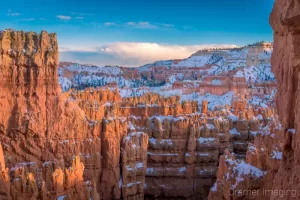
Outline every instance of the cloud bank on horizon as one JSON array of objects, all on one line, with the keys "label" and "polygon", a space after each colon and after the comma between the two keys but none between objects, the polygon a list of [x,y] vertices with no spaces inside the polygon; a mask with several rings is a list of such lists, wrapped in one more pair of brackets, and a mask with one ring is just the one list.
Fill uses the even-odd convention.
[{"label": "cloud bank on horizon", "polygon": [[43,30],[56,33],[61,47],[61,60],[77,62],[89,64],[106,65],[138,66],[158,60],[186,58],[198,50],[207,47],[216,47],[220,45],[194,45],[198,44],[235,44],[241,46],[263,40],[272,41],[272,30],[269,24],[269,16],[275,0],[230,0],[226,1],[220,0],[201,1],[191,0],[176,0],[172,1],[150,0],[115,0],[111,1],[91,0],[80,1],[68,0],[52,0],[50,5],[48,1],[26,0],[26,6],[22,0],[15,0],[12,5],[12,1],[2,1],[0,9],[0,29],[10,28],[19,30],[39,32]]},{"label": "cloud bank on horizon", "polygon": [[153,43],[122,42],[117,42],[105,45],[101,45],[92,47],[60,47],[60,61],[64,61],[73,62],[84,64],[92,64],[100,66],[111,65],[115,65],[131,67],[136,67],[156,61],[162,60],[181,59],[186,58],[190,56],[194,53],[201,49],[220,48],[234,48],[238,45],[228,44],[224,44],[220,45],[214,44],[192,45],[173,45]]}]

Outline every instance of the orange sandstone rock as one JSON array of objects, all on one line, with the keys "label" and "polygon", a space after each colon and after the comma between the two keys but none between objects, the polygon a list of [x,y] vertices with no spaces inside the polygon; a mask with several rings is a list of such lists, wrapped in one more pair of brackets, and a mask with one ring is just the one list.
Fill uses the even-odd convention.
[{"label": "orange sandstone rock", "polygon": [[203,113],[207,113],[208,109],[208,101],[206,100],[205,99],[202,103],[202,107],[201,112]]},{"label": "orange sandstone rock", "polygon": [[10,190],[9,192],[10,184],[9,170],[10,169],[6,168],[3,152],[3,151],[1,143],[0,144],[0,187],[0,198],[1,200],[10,199]]}]

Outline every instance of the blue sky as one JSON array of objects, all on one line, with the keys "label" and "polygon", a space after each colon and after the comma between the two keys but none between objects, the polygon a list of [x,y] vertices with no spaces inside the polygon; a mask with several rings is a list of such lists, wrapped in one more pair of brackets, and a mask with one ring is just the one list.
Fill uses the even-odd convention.
[{"label": "blue sky", "polygon": [[[261,40],[272,41],[272,31],[268,23],[269,16],[274,0],[190,0],[163,0],[112,0],[108,1],[96,0],[75,1],[67,0],[62,1],[54,0],[50,1],[32,0],[1,1],[0,16],[0,29],[11,28],[18,30],[35,31],[47,30],[49,32],[57,32],[60,48],[62,52],[61,59],[67,59],[96,64],[112,64],[111,59],[122,59],[122,61],[117,60],[117,64],[136,65],[156,59],[165,59],[161,55],[156,58],[154,55],[157,48],[166,51],[171,51],[175,46],[175,51],[179,58],[186,56],[196,49],[204,45],[211,44],[223,45],[228,44],[243,45]],[[139,54],[141,50],[146,51],[148,47],[152,60],[144,60],[139,56],[148,56]],[[166,59],[175,57],[172,53],[166,52]],[[130,60],[125,61],[128,56]],[[183,49],[181,54],[179,49]],[[134,62],[138,58],[139,62]]]}]

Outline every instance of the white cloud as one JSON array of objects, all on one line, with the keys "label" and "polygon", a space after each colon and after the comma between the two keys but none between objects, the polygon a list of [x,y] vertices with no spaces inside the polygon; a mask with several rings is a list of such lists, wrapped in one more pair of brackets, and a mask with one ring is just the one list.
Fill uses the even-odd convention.
[{"label": "white cloud", "polygon": [[148,22],[140,22],[138,23],[137,23],[136,27],[139,28],[145,28],[147,29],[150,28],[148,29],[157,28],[157,25],[152,24]]},{"label": "white cloud", "polygon": [[125,24],[130,25],[136,25],[136,23],[134,22],[128,22]]},{"label": "white cloud", "polygon": [[21,14],[19,13],[8,13],[8,16],[19,16]]},{"label": "white cloud", "polygon": [[156,61],[160,60],[179,59],[187,58],[198,50],[210,48],[222,48],[227,47],[232,48],[237,46],[235,45],[216,45],[212,44],[204,45],[172,45],[153,43],[120,42],[116,42],[118,43],[114,43],[92,47],[87,47],[83,48],[77,47],[60,48],[62,61],[68,61],[81,60],[81,62],[86,64],[107,65],[137,66],[139,66]]},{"label": "white cloud", "polygon": [[169,28],[173,28],[175,26],[172,24],[160,24],[164,27]]},{"label": "white cloud", "polygon": [[106,22],[105,21],[104,26],[117,26],[117,24],[113,22]]},{"label": "white cloud", "polygon": [[19,21],[34,21],[36,19],[34,18],[26,18],[22,19],[19,19]]},{"label": "white cloud", "polygon": [[114,52],[108,47],[104,47],[106,48],[101,48],[100,51],[102,52],[106,52],[107,53]]},{"label": "white cloud", "polygon": [[117,55],[130,58],[140,58],[143,60],[150,62],[158,60],[175,59],[180,59],[185,58],[189,56],[197,51],[201,49],[209,48],[224,47],[237,47],[234,45],[192,45],[188,46],[184,45],[169,45],[154,43],[146,43],[124,42],[117,42],[119,43],[114,43],[106,45],[102,47],[96,47],[97,50],[102,49],[110,49],[109,53],[117,54]]},{"label": "white cloud", "polygon": [[75,12],[71,12],[72,15],[76,15],[85,16],[91,16],[95,14],[89,13],[85,13]]},{"label": "white cloud", "polygon": [[9,8],[7,15],[8,16],[20,16],[20,13],[16,12],[12,12]]},{"label": "white cloud", "polygon": [[105,21],[104,26],[109,27],[115,26],[122,27],[136,28],[143,29],[148,29],[165,28],[172,28],[175,26],[172,24],[166,24],[152,23],[144,21],[139,22],[135,22],[131,21],[130,22],[120,23],[110,22],[106,22]]},{"label": "white cloud", "polygon": [[70,16],[58,15],[57,15],[56,17],[61,20],[69,20],[73,17]]},{"label": "white cloud", "polygon": [[77,17],[76,18],[76,19],[80,19],[81,20],[85,18],[81,16]]},{"label": "white cloud", "polygon": [[148,22],[128,22],[124,24],[130,27],[135,28],[149,29],[158,28],[158,26],[154,24],[152,24]]}]

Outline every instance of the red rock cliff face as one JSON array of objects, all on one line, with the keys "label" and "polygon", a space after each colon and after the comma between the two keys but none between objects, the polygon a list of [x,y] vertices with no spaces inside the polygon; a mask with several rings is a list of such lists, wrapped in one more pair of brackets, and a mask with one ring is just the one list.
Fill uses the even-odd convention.
[{"label": "red rock cliff face", "polygon": [[[76,138],[82,140],[89,137],[96,137],[101,133],[95,133],[93,128],[89,127],[82,110],[60,93],[60,88],[57,81],[58,50],[57,46],[56,35],[43,32],[39,35],[35,33],[28,33],[13,31],[3,31],[0,36],[0,78],[1,80],[0,85],[1,89],[0,94],[1,98],[0,109],[0,133],[2,141],[8,147],[4,149],[12,155],[11,159],[7,164],[9,167],[18,162],[26,160],[33,162],[49,161],[55,159],[63,159],[63,148],[59,144],[59,140],[72,139]],[[68,161],[70,166],[73,157],[66,156]],[[43,152],[39,151],[43,148]],[[76,153],[75,149],[72,153]]]},{"label": "red rock cliff face", "polygon": [[298,99],[299,93],[298,88],[299,84],[300,50],[299,46],[300,44],[300,2],[297,0],[291,0],[287,1],[281,0],[276,0],[271,16],[270,21],[274,31],[274,49],[271,62],[273,71],[276,77],[278,85],[277,96],[277,101],[280,119],[286,128],[292,128],[296,126],[295,122],[300,113],[298,109]]},{"label": "red rock cliff face", "polygon": [[[300,177],[299,173],[300,167],[300,140],[299,136],[300,124],[300,89],[300,26],[300,0],[276,0],[271,16],[270,22],[274,31],[274,49],[271,62],[273,71],[276,77],[278,86],[276,100],[280,118],[286,131],[284,144],[283,161],[274,180],[273,189],[283,189],[281,190],[293,189],[297,190],[299,196],[300,186],[297,181]],[[291,194],[285,198],[288,199],[292,199]]]},{"label": "red rock cliff face", "polygon": [[[86,130],[86,122],[83,120],[84,116],[79,107],[66,100],[60,93],[60,88],[57,81],[58,49],[55,34],[47,34],[45,31],[40,34],[11,31],[5,31],[1,33],[0,59],[1,69],[0,73],[1,101],[0,107],[1,109],[0,127],[1,133],[8,136],[19,135],[24,135],[32,137],[37,136],[41,138],[48,137],[48,138],[61,137],[73,137],[84,138],[88,136]],[[68,131],[64,128],[69,125]]]},{"label": "red rock cliff face", "polygon": [[[1,120],[2,132],[6,132],[8,134],[19,131],[24,133],[25,128],[21,130],[25,125],[35,133],[46,134],[46,105],[48,101],[46,97],[47,92],[54,95],[58,93],[58,86],[55,80],[57,73],[56,67],[58,58],[57,44],[55,35],[48,35],[45,31],[40,35],[29,33],[9,31],[5,31],[1,33],[1,42],[0,47],[1,57],[0,61],[1,67],[0,77],[1,91]],[[34,108],[41,113],[39,116],[32,116],[35,120],[39,120],[39,123],[44,126],[31,127],[31,121],[24,113],[31,112],[31,108]]]},{"label": "red rock cliff face", "polygon": [[[73,164],[73,156],[78,154],[83,151],[94,153],[99,149],[100,143],[96,144],[96,140],[88,144],[85,140],[90,137],[95,137],[93,129],[89,127],[82,111],[77,105],[71,102],[62,94],[57,80],[58,52],[58,46],[55,34],[49,34],[44,31],[40,34],[6,30],[0,33],[0,95],[1,99],[0,104],[0,138],[4,147],[6,164],[10,169],[10,195],[12,199],[34,199],[53,198],[62,192],[65,193],[73,187],[80,188],[81,192],[88,192],[87,188],[81,188],[84,183],[82,179],[77,178],[83,175],[84,168],[80,168],[81,173],[76,172],[77,176],[73,176],[65,170]],[[79,144],[67,145],[62,142],[68,139],[76,139]],[[71,169],[77,168],[78,161]],[[67,182],[73,182],[71,185]],[[57,177],[52,179],[51,176]]]}]

